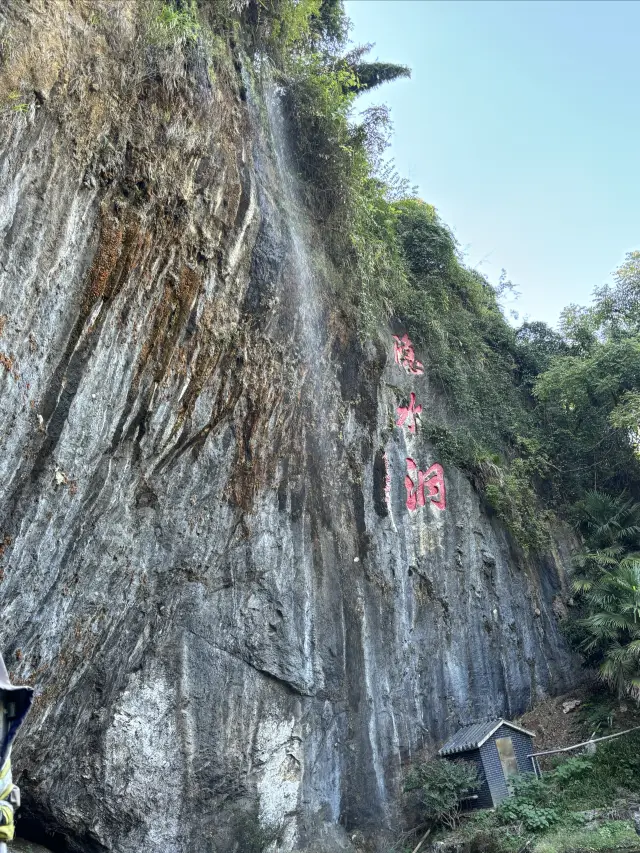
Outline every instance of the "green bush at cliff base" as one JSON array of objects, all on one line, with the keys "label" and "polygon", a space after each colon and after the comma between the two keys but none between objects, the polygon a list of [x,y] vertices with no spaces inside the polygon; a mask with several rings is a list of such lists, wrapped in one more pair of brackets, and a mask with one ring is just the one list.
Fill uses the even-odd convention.
[{"label": "green bush at cliff base", "polygon": [[[555,853],[611,849],[618,844],[624,849],[640,849],[640,840],[636,834],[633,822],[619,817],[617,808],[623,809],[626,803],[635,800],[640,789],[640,731],[600,744],[594,756],[558,757],[556,766],[539,780],[532,776],[519,777],[515,782],[513,796],[503,801],[497,809],[473,812],[465,816],[456,835],[442,836],[441,840],[449,838],[461,840],[478,853],[513,853],[527,844],[532,853]],[[601,816],[585,830],[585,824],[593,819],[593,815],[585,814],[598,809],[604,810]]]},{"label": "green bush at cliff base", "polygon": [[576,828],[564,828],[551,832],[528,849],[533,853],[588,853],[600,851],[607,853],[614,851],[628,851],[632,853],[640,850],[640,840],[635,830],[633,822],[628,820],[611,820],[602,822],[597,828],[582,829]]},{"label": "green bush at cliff base", "polygon": [[460,804],[463,797],[478,789],[479,783],[476,767],[465,761],[450,761],[442,758],[415,765],[407,775],[404,787],[405,792],[424,820],[434,824],[454,828],[458,822]]},{"label": "green bush at cliff base", "polygon": [[640,790],[640,731],[600,744],[596,754],[588,758],[577,756],[562,760],[554,770],[544,774],[540,780],[525,776],[516,786],[514,795],[503,803],[497,811],[500,817],[513,808],[526,805],[537,808],[553,808],[561,816],[577,811],[606,807],[626,793],[631,797]]}]

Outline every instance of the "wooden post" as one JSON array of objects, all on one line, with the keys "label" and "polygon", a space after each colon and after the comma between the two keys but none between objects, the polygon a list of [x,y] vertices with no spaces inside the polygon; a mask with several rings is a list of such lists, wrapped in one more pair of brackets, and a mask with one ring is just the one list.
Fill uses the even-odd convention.
[{"label": "wooden post", "polygon": [[429,835],[431,831],[430,827],[423,836],[415,848],[413,849],[412,853],[418,853],[418,852]]},{"label": "wooden post", "polygon": [[599,738],[592,738],[587,741],[571,746],[564,748],[553,749],[530,754],[527,757],[535,759],[540,756],[563,753],[600,742],[616,738],[634,731],[640,730],[640,726],[637,726],[630,729],[617,733]]}]

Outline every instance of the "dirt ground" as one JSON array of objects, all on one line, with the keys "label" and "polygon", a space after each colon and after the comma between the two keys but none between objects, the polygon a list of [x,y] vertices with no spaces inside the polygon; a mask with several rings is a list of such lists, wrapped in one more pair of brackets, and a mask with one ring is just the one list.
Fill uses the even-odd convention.
[{"label": "dirt ground", "polygon": [[[536,752],[573,745],[589,739],[593,735],[600,737],[640,725],[640,706],[630,700],[618,700],[603,689],[595,677],[587,679],[581,687],[569,693],[542,701],[516,721],[519,725],[535,733],[534,748]],[[563,705],[578,700],[581,704],[567,712],[563,711]],[[549,759],[545,758],[541,763],[543,769],[549,766]]]},{"label": "dirt ground", "polygon": [[583,690],[578,690],[564,695],[544,700],[517,720],[517,724],[535,733],[536,737],[534,743],[535,750],[540,751],[572,745],[582,740],[583,729],[581,723],[580,707],[568,713],[564,713],[562,709],[563,703],[578,699],[582,704],[586,699],[587,693]]}]

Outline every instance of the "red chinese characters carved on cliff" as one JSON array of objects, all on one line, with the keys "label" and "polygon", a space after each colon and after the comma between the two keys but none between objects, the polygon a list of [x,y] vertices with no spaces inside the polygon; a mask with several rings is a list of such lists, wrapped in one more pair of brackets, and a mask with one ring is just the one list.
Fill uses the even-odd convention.
[{"label": "red chinese characters carved on cliff", "polygon": [[399,427],[402,427],[406,422],[408,429],[412,434],[416,434],[416,416],[422,412],[422,405],[416,405],[416,394],[411,391],[409,405],[405,407],[403,406],[397,406],[397,412],[398,418],[395,424]]},{"label": "red chinese characters carved on cliff", "polygon": [[394,358],[395,362],[403,367],[407,373],[421,376],[424,372],[423,364],[416,360],[413,345],[406,334],[401,338],[395,335],[392,336],[394,341]]},{"label": "red chinese characters carved on cliff", "polygon": [[419,470],[413,459],[407,457],[407,474],[405,478],[405,486],[407,490],[407,496],[406,505],[409,510],[415,510],[426,505],[425,489],[430,500],[438,509],[442,510],[446,509],[446,494],[443,467],[438,463],[433,464],[424,472]]}]

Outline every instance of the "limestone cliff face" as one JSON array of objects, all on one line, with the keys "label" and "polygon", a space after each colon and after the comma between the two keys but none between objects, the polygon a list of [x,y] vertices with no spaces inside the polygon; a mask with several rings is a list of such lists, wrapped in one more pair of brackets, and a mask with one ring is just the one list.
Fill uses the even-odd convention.
[{"label": "limestone cliff face", "polygon": [[323,285],[320,240],[296,206],[275,96],[243,73],[229,46],[214,78],[187,53],[145,44],[137,2],[5,2],[0,10],[2,34],[0,168],[0,472],[1,644],[14,678],[37,686],[37,703],[15,753],[29,818],[55,831],[59,849],[130,852],[259,850],[275,838],[271,849],[348,850],[347,829],[379,832],[394,824],[401,762],[465,722],[486,714],[517,714],[538,696],[566,688],[575,676],[552,609],[564,583],[558,557],[523,562],[461,472],[445,467],[446,506],[406,507],[407,456],[423,471],[440,460],[419,434],[395,426],[396,407],[414,392],[419,403],[440,406],[425,376],[408,374],[394,360],[391,332],[362,348]]}]

